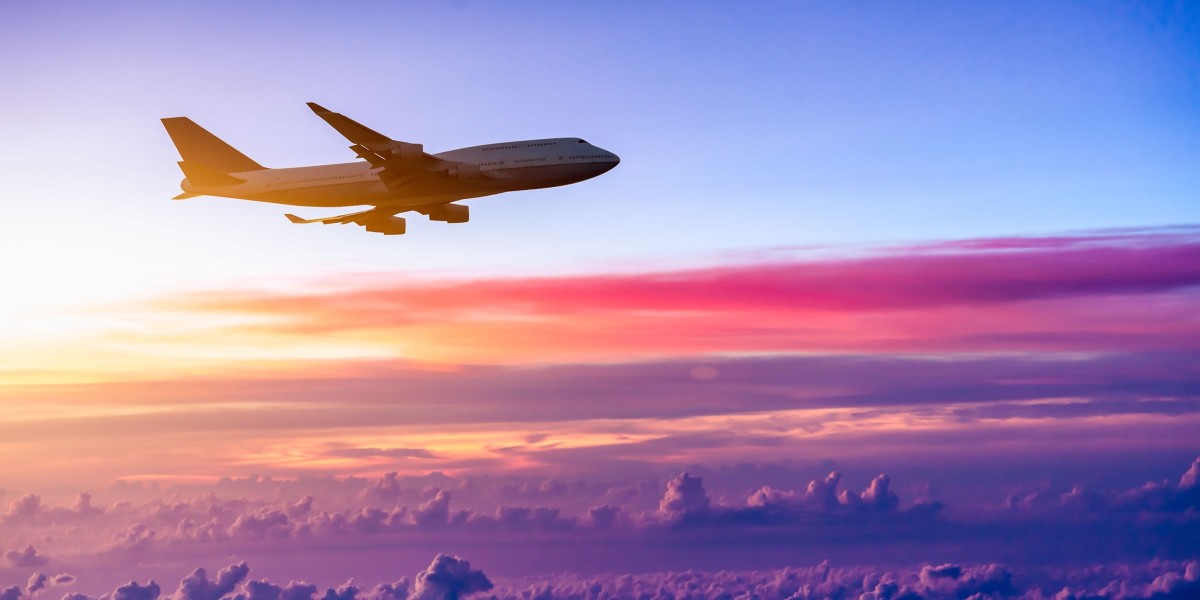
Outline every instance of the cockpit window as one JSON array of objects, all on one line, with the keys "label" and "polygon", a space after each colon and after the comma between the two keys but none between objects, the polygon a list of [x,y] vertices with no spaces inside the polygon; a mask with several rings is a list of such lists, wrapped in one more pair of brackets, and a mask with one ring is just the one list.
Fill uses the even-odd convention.
[{"label": "cockpit window", "polygon": [[588,143],[584,140],[580,139],[579,138],[578,143],[584,144]]}]

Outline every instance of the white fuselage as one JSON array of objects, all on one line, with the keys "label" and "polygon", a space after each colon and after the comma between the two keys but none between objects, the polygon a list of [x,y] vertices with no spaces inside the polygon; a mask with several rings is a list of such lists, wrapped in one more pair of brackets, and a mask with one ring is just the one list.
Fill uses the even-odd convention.
[{"label": "white fuselage", "polygon": [[579,182],[605,173],[620,163],[617,155],[576,138],[555,138],[483,145],[453,150],[433,155],[446,160],[479,165],[482,176],[469,181],[449,177],[408,194],[393,194],[377,175],[378,170],[365,161],[294,168],[267,169],[229,174],[245,181],[231,185],[203,186],[191,184],[186,178],[180,185],[189,194],[219,196],[299,206],[328,207],[367,205],[404,207],[437,204],[519,190],[559,186]]}]

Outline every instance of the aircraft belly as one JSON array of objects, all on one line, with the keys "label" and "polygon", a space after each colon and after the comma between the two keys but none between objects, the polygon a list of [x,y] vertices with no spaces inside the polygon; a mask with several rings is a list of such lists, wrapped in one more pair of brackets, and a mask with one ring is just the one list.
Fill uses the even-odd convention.
[{"label": "aircraft belly", "polygon": [[267,192],[255,195],[253,200],[290,205],[320,207],[337,207],[385,203],[391,199],[385,186],[378,182],[356,182],[356,183],[298,188]]},{"label": "aircraft belly", "polygon": [[614,167],[616,163],[589,162],[513,168],[507,168],[496,171],[503,174],[510,189],[534,189],[561,186],[575,183],[598,176]]},{"label": "aircraft belly", "polygon": [[405,207],[444,203],[518,190],[546,188],[566,185],[592,178],[611,169],[615,163],[590,162],[496,169],[490,171],[499,177],[469,182],[447,182],[446,186],[427,187],[408,193],[394,194],[381,182],[367,181],[266,191],[250,194],[233,196],[252,200],[286,205],[316,207],[338,207],[366,205]]}]

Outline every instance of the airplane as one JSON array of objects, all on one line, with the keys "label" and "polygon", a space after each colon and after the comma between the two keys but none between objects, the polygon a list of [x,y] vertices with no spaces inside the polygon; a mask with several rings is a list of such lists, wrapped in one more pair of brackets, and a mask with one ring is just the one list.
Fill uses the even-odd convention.
[{"label": "airplane", "polygon": [[568,185],[596,177],[614,168],[621,161],[616,155],[579,138],[551,138],[488,144],[429,154],[421,144],[393,140],[349,118],[311,102],[307,106],[353,144],[349,147],[361,161],[295,168],[265,168],[186,117],[161,119],[183,160],[178,163],[185,176],[177,200],[206,195],[306,207],[339,207],[371,205],[370,209],[331,217],[304,219],[292,214],[284,215],[293,223],[358,224],[367,231],[396,236],[406,232],[406,220],[397,214],[416,211],[434,221],[463,224],[469,220],[469,207],[454,202],[508,192]]}]

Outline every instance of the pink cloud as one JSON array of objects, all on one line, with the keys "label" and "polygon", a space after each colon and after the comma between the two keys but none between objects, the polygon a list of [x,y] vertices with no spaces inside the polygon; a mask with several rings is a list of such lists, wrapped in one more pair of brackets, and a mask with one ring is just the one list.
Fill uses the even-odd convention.
[{"label": "pink cloud", "polygon": [[1190,234],[1129,233],[1099,236],[980,240],[896,249],[857,258],[782,261],[656,272],[412,282],[397,274],[359,275],[315,282],[319,294],[245,290],[207,292],[158,301],[154,308],[203,315],[236,314],[258,322],[220,329],[264,336],[311,336],[335,334],[386,344],[388,339],[404,340],[416,356],[442,361],[509,362],[520,361],[554,362],[654,355],[688,355],[733,352],[895,352],[1040,350],[1083,351],[1195,347],[1200,336],[1196,286],[1200,284],[1200,239]]}]

